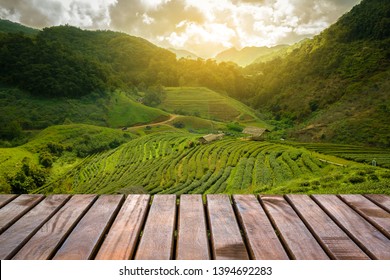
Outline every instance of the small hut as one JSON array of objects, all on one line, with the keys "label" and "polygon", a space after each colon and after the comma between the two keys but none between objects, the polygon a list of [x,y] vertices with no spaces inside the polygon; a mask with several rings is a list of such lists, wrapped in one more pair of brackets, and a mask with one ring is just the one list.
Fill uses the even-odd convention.
[{"label": "small hut", "polygon": [[212,142],[218,140],[222,139],[224,135],[225,134],[221,133],[219,134],[209,134],[201,137],[197,140],[202,144],[204,144]]},{"label": "small hut", "polygon": [[267,132],[271,132],[269,130],[265,128],[251,127],[246,127],[243,131],[244,134],[250,135],[249,138],[251,140],[258,141],[265,140],[265,136]]}]

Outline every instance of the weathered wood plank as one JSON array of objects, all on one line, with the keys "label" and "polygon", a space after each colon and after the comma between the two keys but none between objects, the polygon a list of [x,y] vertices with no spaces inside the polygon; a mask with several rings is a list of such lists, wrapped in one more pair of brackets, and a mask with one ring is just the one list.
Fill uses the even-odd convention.
[{"label": "weathered wood plank", "polygon": [[207,211],[209,219],[211,238],[212,252],[214,259],[221,260],[245,260],[249,259],[246,247],[242,238],[238,224],[231,204],[228,195],[207,195]]},{"label": "weathered wood plank", "polygon": [[176,255],[176,259],[181,260],[210,260],[210,253],[207,235],[207,233],[204,207],[201,195],[181,195],[180,200],[178,230],[178,237]]},{"label": "weathered wood plank", "polygon": [[336,196],[334,195],[312,195],[313,199],[322,207],[342,229],[346,231],[349,235],[371,258],[378,259],[390,259],[390,240],[377,229],[358,214]]},{"label": "weathered wood plank", "polygon": [[1,208],[7,204],[8,203],[15,198],[16,198],[17,195],[13,194],[1,194],[0,197],[0,208]]},{"label": "weathered wood plank", "polygon": [[19,260],[41,260],[50,259],[74,227],[96,198],[96,195],[74,195],[57,213],[40,228],[37,232],[20,250],[13,258]]},{"label": "weathered wood plank", "polygon": [[27,212],[42,200],[44,199],[44,195],[31,195],[23,194],[18,197],[0,209],[0,234]]},{"label": "weathered wood plank", "polygon": [[368,194],[364,196],[366,197],[389,212],[390,212],[390,196],[381,194]]},{"label": "weathered wood plank", "polygon": [[307,226],[316,237],[326,251],[333,259],[346,260],[351,260],[370,259],[333,221],[308,195],[287,195],[286,198],[293,206]]},{"label": "weathered wood plank", "polygon": [[67,200],[69,197],[69,195],[53,195],[49,196],[41,202],[11,226],[4,232],[0,236],[0,259],[10,259],[39,229]]},{"label": "weathered wood plank", "polygon": [[147,211],[149,207],[150,195],[129,195],[117,216],[95,259],[100,260],[126,260],[132,258],[145,220]]},{"label": "weathered wood plank", "polygon": [[134,259],[141,260],[168,260],[173,258],[174,234],[176,219],[176,195],[155,195],[153,201],[145,226],[141,240]]},{"label": "weathered wood plank", "polygon": [[390,213],[381,208],[366,198],[360,195],[340,195],[340,198],[358,213],[372,224],[379,230],[388,238],[390,238]]},{"label": "weathered wood plank", "polygon": [[237,214],[238,219],[244,231],[248,250],[252,259],[263,260],[287,260],[289,258],[278,238],[266,214],[258,201],[254,195],[233,195],[233,199]]},{"label": "weathered wood plank", "polygon": [[281,196],[261,196],[261,200],[265,207],[265,210],[269,213],[271,221],[272,221],[278,230],[284,243],[292,258],[300,260],[321,260],[330,259],[310,232],[287,201]]},{"label": "weathered wood plank", "polygon": [[124,198],[123,195],[101,195],[96,201],[77,225],[54,256],[53,259],[58,260],[85,260],[93,258],[104,235],[111,223],[111,222],[115,217],[116,212],[119,210],[120,204]]}]

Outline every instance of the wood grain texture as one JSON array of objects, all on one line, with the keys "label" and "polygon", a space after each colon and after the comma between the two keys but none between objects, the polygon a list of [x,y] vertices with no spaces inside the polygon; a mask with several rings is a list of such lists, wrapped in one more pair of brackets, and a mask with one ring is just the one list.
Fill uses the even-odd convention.
[{"label": "wood grain texture", "polygon": [[0,208],[1,208],[6,205],[6,204],[18,196],[14,194],[0,194]]},{"label": "wood grain texture", "polygon": [[390,196],[381,194],[368,194],[364,196],[366,197],[384,209],[390,213]]},{"label": "wood grain texture", "polygon": [[343,230],[339,228],[327,214],[307,195],[287,195],[286,198],[292,205],[307,226],[316,237],[326,251],[333,259],[344,260],[359,260],[370,259],[346,234]]},{"label": "wood grain texture", "polygon": [[363,218],[335,195],[313,195],[312,197],[343,230],[347,232],[352,239],[372,258],[377,259],[390,259],[390,240],[372,225]]},{"label": "wood grain texture", "polygon": [[233,195],[233,199],[237,214],[238,219],[244,231],[248,250],[252,259],[263,260],[288,260],[289,258],[276,234],[272,225],[267,216],[256,197],[253,195]]},{"label": "wood grain texture", "polygon": [[201,195],[181,195],[180,200],[178,230],[178,237],[176,253],[176,259],[181,260],[210,260],[210,253],[207,235],[205,212]]},{"label": "wood grain texture", "polygon": [[269,214],[271,219],[278,230],[286,248],[293,259],[304,260],[325,260],[329,258],[294,210],[282,196],[260,196],[266,210]]},{"label": "wood grain texture", "polygon": [[243,240],[241,234],[233,209],[228,196],[226,195],[207,195],[207,210],[211,234],[211,238],[212,252],[214,259],[221,260],[247,260],[249,257]]},{"label": "wood grain texture", "polygon": [[50,259],[74,227],[96,198],[96,195],[74,195],[57,213],[40,228],[37,232],[20,250],[13,258],[17,260],[41,260]]},{"label": "wood grain texture", "polygon": [[41,202],[27,213],[4,232],[0,236],[0,259],[10,259],[39,229],[67,200],[70,197],[67,195],[53,195],[47,197]]},{"label": "wood grain texture", "polygon": [[120,204],[124,198],[123,195],[101,195],[96,201],[77,225],[54,256],[53,259],[58,260],[87,260],[93,257],[97,250],[103,237],[115,216],[116,213],[120,206]]},{"label": "wood grain texture", "polygon": [[100,260],[126,260],[132,258],[145,220],[147,211],[149,207],[150,195],[129,195],[126,200],[116,218],[97,255],[95,259]]},{"label": "wood grain texture", "polygon": [[42,200],[44,199],[44,195],[30,195],[24,194],[19,196],[15,199],[0,209],[0,233],[4,232],[7,228]]},{"label": "wood grain texture", "polygon": [[145,226],[141,240],[134,259],[141,260],[168,260],[173,258],[174,234],[176,219],[176,195],[155,195],[153,201]]},{"label": "wood grain texture", "polygon": [[361,195],[340,195],[340,198],[358,213],[372,224],[379,230],[388,238],[390,238],[390,213],[381,208],[366,198]]}]

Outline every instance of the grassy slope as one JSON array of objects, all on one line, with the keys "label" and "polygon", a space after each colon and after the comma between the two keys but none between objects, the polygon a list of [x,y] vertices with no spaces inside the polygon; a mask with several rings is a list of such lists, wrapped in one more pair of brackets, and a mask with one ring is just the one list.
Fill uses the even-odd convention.
[{"label": "grassy slope", "polygon": [[108,115],[108,123],[110,127],[133,126],[131,125],[143,124],[162,121],[168,118],[168,114],[158,109],[152,108],[141,104],[134,101],[123,93],[116,93],[111,99]]},{"label": "grassy slope", "polygon": [[[85,160],[82,166],[70,171],[66,174],[36,192],[102,193],[187,193],[343,193],[390,193],[386,186],[389,182],[390,171],[379,167],[373,167],[348,161],[348,168],[324,163],[319,160],[322,156],[302,148],[295,148],[285,145],[263,142],[252,142],[226,137],[222,140],[206,145],[198,145],[196,139],[199,135],[180,132],[166,132],[148,135],[135,139],[115,150],[93,156]],[[333,161],[337,161],[337,157],[333,157]]]},{"label": "grassy slope", "polygon": [[191,116],[178,116],[173,120],[167,123],[173,125],[179,123],[183,124],[185,129],[194,131],[199,132],[207,131],[207,132],[211,131],[222,130],[226,129],[226,127],[225,123],[208,120],[197,117]]},{"label": "grassy slope", "polygon": [[203,118],[221,121],[237,121],[242,122],[255,121],[259,121],[255,115],[254,111],[242,103],[236,100],[211,90],[206,88],[196,87],[169,87],[165,89],[166,91],[166,98],[159,107],[160,108],[170,112],[177,112],[189,115],[198,115]]},{"label": "grassy slope", "polygon": [[168,114],[160,110],[142,105],[134,101],[123,93],[119,92],[110,93],[107,97],[101,97],[93,95],[79,99],[57,98],[41,98],[32,96],[15,88],[0,87],[0,110],[2,113],[0,117],[5,118],[9,121],[17,121],[28,128],[39,129],[45,128],[51,125],[63,124],[65,122],[84,123],[94,125],[115,127],[129,126],[142,123],[147,123],[156,121],[167,118]]}]

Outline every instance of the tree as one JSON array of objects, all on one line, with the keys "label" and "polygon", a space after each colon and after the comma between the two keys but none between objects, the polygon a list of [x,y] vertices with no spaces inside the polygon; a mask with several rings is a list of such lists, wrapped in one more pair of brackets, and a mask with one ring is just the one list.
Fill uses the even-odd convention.
[{"label": "tree", "polygon": [[165,97],[165,92],[162,86],[160,85],[156,86],[149,87],[145,94],[144,99],[144,103],[145,105],[155,107],[159,105]]}]

